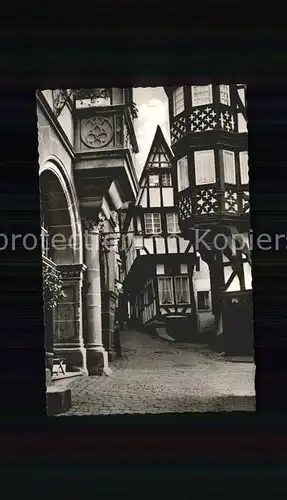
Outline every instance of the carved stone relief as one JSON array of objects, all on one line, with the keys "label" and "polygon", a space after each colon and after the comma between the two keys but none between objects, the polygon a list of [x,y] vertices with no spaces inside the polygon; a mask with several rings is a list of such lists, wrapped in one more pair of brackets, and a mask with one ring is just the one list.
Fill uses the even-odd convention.
[{"label": "carved stone relief", "polygon": [[83,143],[87,146],[91,148],[101,148],[109,144],[113,137],[114,131],[112,122],[106,117],[96,116],[84,121],[82,125],[81,132],[81,138]]},{"label": "carved stone relief", "polygon": [[96,229],[101,233],[103,232],[106,219],[103,213],[101,211],[96,217],[95,219],[85,218],[87,217],[82,217],[82,223],[84,230],[92,231],[92,230]]}]

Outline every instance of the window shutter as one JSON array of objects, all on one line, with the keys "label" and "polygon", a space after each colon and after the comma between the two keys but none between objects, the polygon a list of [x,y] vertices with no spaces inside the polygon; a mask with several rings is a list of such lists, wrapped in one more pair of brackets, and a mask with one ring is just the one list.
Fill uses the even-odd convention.
[{"label": "window shutter", "polygon": [[194,153],[195,167],[195,175],[196,185],[200,185],[214,183],[216,182],[215,167],[215,159],[213,150],[208,150],[204,151],[197,151]]}]

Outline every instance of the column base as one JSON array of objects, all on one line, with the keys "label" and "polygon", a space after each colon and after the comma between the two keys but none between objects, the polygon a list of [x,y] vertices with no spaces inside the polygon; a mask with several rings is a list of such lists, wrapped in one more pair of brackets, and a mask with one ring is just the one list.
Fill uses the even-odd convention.
[{"label": "column base", "polygon": [[52,376],[53,370],[53,363],[54,353],[46,351],[45,356],[45,361],[46,369],[50,370]]},{"label": "column base", "polygon": [[65,360],[66,364],[66,372],[78,372],[87,373],[86,356],[86,349],[79,347],[70,348],[63,345],[61,347],[58,343],[54,350],[57,356],[61,357]]},{"label": "column base", "polygon": [[48,386],[52,385],[53,381],[52,383],[52,375],[50,369],[46,368],[45,372],[46,376],[46,386]]},{"label": "column base", "polygon": [[91,376],[111,375],[112,371],[108,365],[108,353],[104,349],[100,350],[96,348],[87,348],[86,350],[88,375]]}]

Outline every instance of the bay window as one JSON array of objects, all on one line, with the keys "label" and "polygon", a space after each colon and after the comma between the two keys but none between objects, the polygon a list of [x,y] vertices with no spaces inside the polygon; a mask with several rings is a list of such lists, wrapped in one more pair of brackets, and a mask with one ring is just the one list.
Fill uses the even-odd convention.
[{"label": "bay window", "polygon": [[162,231],[161,221],[161,217],[160,213],[145,213],[144,215],[145,229],[146,234],[160,234]]},{"label": "bay window", "polygon": [[181,191],[189,187],[189,182],[188,163],[187,156],[184,156],[177,161],[177,169],[178,187],[178,191]]},{"label": "bay window", "polygon": [[184,109],[184,90],[183,86],[179,87],[173,92],[173,115],[175,116],[182,112]]},{"label": "bay window", "polygon": [[192,95],[192,105],[195,106],[207,105],[212,103],[213,102],[212,89],[212,85],[206,85],[204,86],[193,86],[191,87]]},{"label": "bay window", "polygon": [[213,150],[203,150],[194,152],[195,172],[195,177],[196,185],[200,185],[214,183],[216,182],[215,165],[215,158]]}]

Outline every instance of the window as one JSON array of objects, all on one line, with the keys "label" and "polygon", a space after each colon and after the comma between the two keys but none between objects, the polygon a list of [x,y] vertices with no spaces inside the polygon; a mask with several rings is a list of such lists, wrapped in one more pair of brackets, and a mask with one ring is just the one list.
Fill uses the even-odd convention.
[{"label": "window", "polygon": [[161,225],[161,217],[159,213],[146,213],[144,214],[145,226],[145,232],[148,234],[157,234],[161,233],[162,230]]},{"label": "window", "polygon": [[220,85],[220,102],[225,105],[230,106],[230,89],[229,85]]},{"label": "window", "polygon": [[198,256],[196,256],[196,271],[199,272],[200,272],[200,257]]},{"label": "window", "polygon": [[183,274],[188,274],[188,268],[187,264],[181,264],[180,267],[180,273]]},{"label": "window", "polygon": [[209,295],[209,291],[198,291],[197,294],[198,310],[206,310],[210,309],[210,302]]},{"label": "window", "polygon": [[186,304],[190,303],[189,283],[189,279],[188,276],[177,276],[174,278],[175,284],[175,295],[176,303],[179,304]]},{"label": "window", "polygon": [[176,213],[167,213],[166,217],[167,221],[167,232],[175,234],[176,233],[180,233],[180,230],[178,222],[178,214]]},{"label": "window", "polygon": [[195,169],[195,175],[196,185],[200,185],[212,183],[216,183],[215,166],[215,159],[213,150],[206,150],[202,151],[197,151],[194,153]]},{"label": "window", "polygon": [[182,112],[184,109],[184,91],[183,86],[179,87],[173,92],[173,115],[175,116]]},{"label": "window", "polygon": [[163,173],[161,176],[161,180],[162,186],[163,186],[167,187],[172,185],[171,174],[169,173]]},{"label": "window", "polygon": [[189,187],[188,163],[187,157],[188,156],[185,156],[177,161],[177,167],[178,187],[178,191],[181,191]]},{"label": "window", "polygon": [[172,277],[158,277],[159,298],[159,301],[160,305],[166,305],[173,304],[174,302],[173,294]]},{"label": "window", "polygon": [[223,152],[223,156],[224,176],[225,182],[231,184],[236,184],[235,162],[235,157],[234,152],[224,150]]},{"label": "window", "polygon": [[240,167],[240,172],[241,184],[248,184],[249,182],[249,175],[248,156],[248,152],[246,151],[244,151],[239,153]]},{"label": "window", "polygon": [[149,186],[159,186],[159,175],[157,174],[150,174],[149,177]]},{"label": "window", "polygon": [[156,267],[156,274],[164,274],[164,265],[162,264],[157,264]]},{"label": "window", "polygon": [[166,152],[163,147],[155,147],[149,159],[148,163],[150,167],[163,168],[170,167],[170,160]]},{"label": "window", "polygon": [[211,104],[213,100],[212,93],[212,85],[207,85],[205,86],[192,86],[191,91],[192,89],[192,105],[194,106],[198,106]]}]

